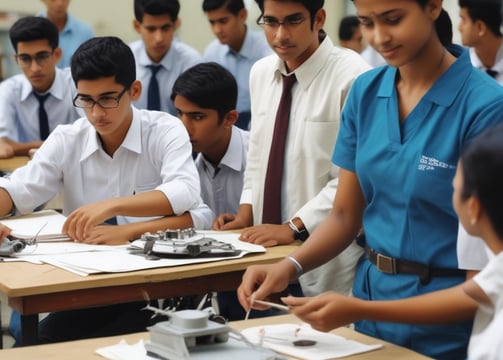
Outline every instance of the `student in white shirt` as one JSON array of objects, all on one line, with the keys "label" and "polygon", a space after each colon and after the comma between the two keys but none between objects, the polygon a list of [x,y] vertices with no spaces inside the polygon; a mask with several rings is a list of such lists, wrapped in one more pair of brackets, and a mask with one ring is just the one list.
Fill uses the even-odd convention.
[{"label": "student in white shirt", "polygon": [[[330,38],[323,30],[326,14],[323,1],[301,0],[278,1],[266,0],[255,0],[262,13],[258,22],[264,29],[268,41],[275,54],[255,62],[250,75],[250,89],[252,112],[249,149],[243,190],[238,213],[221,213],[212,226],[217,230],[244,229],[241,233],[242,240],[267,246],[293,243],[296,239],[304,241],[329,213],[335,194],[338,182],[338,168],[330,162],[338,131],[341,110],[354,79],[369,68],[359,55],[352,51],[334,46]],[[281,220],[274,223],[262,220],[265,200],[264,192],[271,148],[276,143],[273,139],[277,111],[282,93],[282,78],[294,75],[297,81],[292,89],[292,99],[283,161],[284,167],[281,184]],[[348,294],[353,280],[355,264],[363,249],[353,243],[341,255],[299,279],[304,295],[312,295],[330,289]]]},{"label": "student in white shirt", "polygon": [[[0,158],[8,158],[14,156],[28,155],[29,150],[40,147],[47,134],[60,124],[69,124],[78,118],[79,114],[72,104],[72,96],[76,93],[69,69],[60,70],[56,66],[63,53],[58,46],[58,31],[55,25],[46,18],[36,17],[24,17],[15,22],[9,30],[9,36],[15,52],[15,59],[23,74],[15,75],[0,83]],[[41,127],[39,121],[39,96],[47,97],[44,102],[44,108],[47,115],[47,126],[44,131]]]},{"label": "student in white shirt", "polygon": [[[73,102],[75,106],[83,108],[86,116],[69,125],[60,126],[53,132],[27,165],[14,171],[9,178],[0,178],[0,215],[11,213],[28,213],[52,197],[62,188],[64,195],[63,213],[69,216],[62,230],[76,241],[97,244],[121,244],[137,238],[144,232],[170,228],[174,229],[192,227],[209,228],[213,214],[201,201],[199,179],[192,158],[192,150],[186,130],[178,119],[166,113],[135,109],[131,104],[141,94],[141,83],[136,79],[134,58],[130,48],[116,37],[92,38],[80,46],[72,59],[72,74],[78,92]],[[145,330],[149,316],[139,312],[144,302],[67,312],[52,313],[41,322],[39,335],[43,343]],[[130,316],[127,326],[119,323]],[[104,222],[117,223],[117,226],[103,225]]]},{"label": "student in white shirt", "polygon": [[462,44],[469,47],[470,57],[473,65],[485,72],[490,76],[503,85],[503,37],[500,29],[501,19],[501,0],[459,0],[458,2],[460,9],[460,22],[458,28],[461,35]]}]

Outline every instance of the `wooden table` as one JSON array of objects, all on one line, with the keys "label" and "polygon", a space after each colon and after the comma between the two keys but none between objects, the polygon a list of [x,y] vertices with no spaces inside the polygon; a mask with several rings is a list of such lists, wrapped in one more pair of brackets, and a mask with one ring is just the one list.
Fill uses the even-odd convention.
[{"label": "wooden table", "polygon": [[[99,338],[45,345],[34,346],[12,349],[0,350],[0,358],[3,360],[25,360],[23,359],[56,360],[71,359],[73,360],[104,359],[94,352],[98,348],[117,344],[121,339],[125,339],[129,344],[133,344],[137,342],[141,339],[148,340],[149,336],[147,332],[119,336]],[[388,343],[379,339],[375,339],[352,330],[348,328],[341,328],[331,331],[335,334],[367,344],[373,344],[380,343],[384,345],[382,348],[369,352],[344,358],[355,360],[367,359],[380,360],[399,359],[416,360],[429,359],[429,358],[405,348]],[[239,330],[249,327],[256,326],[279,323],[299,323],[298,319],[291,315],[279,316],[235,322],[230,323],[232,327]]]},{"label": "wooden table", "polygon": [[85,277],[79,276],[51,265],[39,265],[23,262],[0,262],[0,292],[6,295],[9,306],[21,313],[21,326],[23,343],[28,345],[37,343],[38,327],[38,313],[77,309],[143,300],[145,292],[153,299],[202,294],[214,291],[227,291],[236,289],[241,281],[242,274],[249,265],[273,263],[283,258],[294,250],[299,245],[288,245],[269,248],[262,254],[249,254],[240,259],[222,261],[113,274],[92,275]]},{"label": "wooden table", "polygon": [[17,156],[12,158],[6,159],[0,159],[0,171],[7,172],[11,172],[16,169],[20,167],[25,165],[29,160],[29,157],[25,156]]}]

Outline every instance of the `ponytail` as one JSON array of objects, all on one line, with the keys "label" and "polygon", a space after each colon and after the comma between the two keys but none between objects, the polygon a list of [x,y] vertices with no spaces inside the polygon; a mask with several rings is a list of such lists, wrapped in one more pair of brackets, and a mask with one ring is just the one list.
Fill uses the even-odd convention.
[{"label": "ponytail", "polygon": [[440,41],[444,47],[447,46],[452,45],[453,32],[452,27],[453,29],[452,22],[448,13],[443,9],[442,9],[440,14],[438,18],[436,19],[435,24],[437,35]]}]

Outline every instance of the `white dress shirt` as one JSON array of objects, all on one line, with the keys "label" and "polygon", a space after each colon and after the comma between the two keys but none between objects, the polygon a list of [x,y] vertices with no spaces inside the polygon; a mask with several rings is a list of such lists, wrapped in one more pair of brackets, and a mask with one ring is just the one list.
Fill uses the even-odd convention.
[{"label": "white dress shirt", "polygon": [[[338,169],[332,164],[331,159],[339,128],[340,114],[351,85],[357,76],[370,68],[360,56],[351,50],[335,47],[327,35],[316,51],[299,67],[295,70],[297,81],[292,90],[292,103],[285,150],[285,157],[282,184],[282,222],[297,216],[301,218],[308,231],[312,233],[318,224],[325,219],[332,207],[338,180]],[[248,157],[241,203],[252,204],[254,224],[260,224],[262,220],[264,185],[276,114],[282,91],[282,74],[286,74],[284,62],[279,59],[277,55],[272,55],[256,62],[251,71],[250,80],[250,88],[252,115]],[[313,295],[332,289],[346,294],[351,287],[356,260],[361,255],[362,249],[356,245],[352,245],[329,263],[303,275],[300,280],[305,295]]]},{"label": "white dress shirt", "polygon": [[237,213],[239,206],[239,201],[243,186],[243,178],[246,165],[246,156],[248,148],[248,143],[249,133],[233,125],[229,145],[225,154],[216,169],[200,152],[196,159],[196,166],[199,173],[201,184],[201,193],[204,203],[208,205],[216,216],[223,213]]},{"label": "white dress shirt", "polygon": [[[24,74],[19,74],[11,77],[0,83],[0,137],[6,137],[18,142],[29,142],[41,140],[40,135],[38,109],[39,111],[39,102],[33,93],[33,87]],[[69,68],[64,69],[56,69],[55,78],[49,90],[50,95],[45,102],[44,107],[47,113],[49,122],[49,130],[51,131],[55,129],[57,125],[64,124],[69,124],[79,118],[79,114],[72,104],[73,97],[76,92]]]},{"label": "white dress shirt", "polygon": [[[494,78],[498,82],[503,85],[503,41],[497,53],[494,66],[490,69],[499,72]],[[487,69],[482,63],[478,57],[474,48],[469,48],[470,59],[474,67],[478,68],[483,71],[486,71]]]},{"label": "white dress shirt", "polygon": [[[213,215],[207,206],[201,201],[199,179],[192,157],[192,149],[187,132],[181,122],[176,118],[165,113],[135,109],[133,106],[133,120],[124,141],[111,158],[104,150],[96,132],[86,118],[81,118],[73,124],[60,126],[53,131],[29,163],[13,172],[9,178],[0,178],[0,186],[8,191],[13,200],[17,213],[24,214],[32,212],[35,208],[54,197],[63,188],[64,200],[63,212],[66,215],[83,205],[111,198],[128,196],[156,189],[163,192],[169,200],[176,215],[190,210],[196,229],[210,228]],[[118,216],[118,225],[134,221],[145,221],[145,218],[128,218]]]},{"label": "white dress shirt", "polygon": [[[156,77],[159,84],[159,90],[161,102],[161,110],[176,116],[176,110],[173,102],[170,98],[174,83],[179,76],[187,69],[203,61],[202,57],[195,49],[177,40],[173,40],[168,52],[158,64],[162,66],[157,73]],[[151,70],[147,67],[154,64],[147,54],[144,44],[142,40],[138,40],[129,45],[134,55],[136,63],[136,78],[141,81],[143,89],[140,98],[133,104],[140,109],[146,109],[148,98],[148,88],[151,76]]]},{"label": "white dress shirt", "polygon": [[503,251],[492,258],[488,265],[477,275],[473,279],[490,300],[490,304],[480,303],[475,318],[468,348],[468,359],[473,360],[496,359],[501,359],[503,355],[503,340],[501,333],[503,325]]}]

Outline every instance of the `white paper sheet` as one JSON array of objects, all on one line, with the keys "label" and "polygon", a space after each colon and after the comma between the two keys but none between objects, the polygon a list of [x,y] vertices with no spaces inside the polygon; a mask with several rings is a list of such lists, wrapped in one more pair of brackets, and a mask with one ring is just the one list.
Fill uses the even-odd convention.
[{"label": "white paper sheet", "polygon": [[68,236],[62,234],[62,229],[63,225],[66,220],[66,217],[54,210],[45,210],[26,215],[14,216],[6,218],[0,220],[0,222],[12,229],[11,237],[27,240],[32,239],[38,232],[37,241],[62,241],[69,240]]},{"label": "white paper sheet", "polygon": [[172,266],[176,266],[240,258],[249,253],[260,253],[266,251],[264,247],[239,241],[239,234],[224,232],[204,232],[217,240],[231,244],[238,250],[243,250],[239,255],[230,257],[200,258],[166,259],[152,260],[147,259],[141,254],[130,254],[127,250],[127,245],[116,246],[96,245],[90,245],[72,242],[48,243],[41,243],[34,247],[30,247],[17,255],[16,259],[20,260],[39,261],[53,265],[82,276],[100,273],[113,273]]},{"label": "white paper sheet", "polygon": [[[382,344],[367,345],[353,340],[346,339],[335,334],[320,332],[313,329],[307,324],[298,325],[294,324],[277,324],[263,326],[253,327],[242,330],[241,333],[250,341],[255,344],[260,344],[277,352],[297,358],[309,360],[325,360],[349,356],[382,348]],[[292,342],[299,339],[316,341],[316,345],[303,347],[294,345]]]}]

